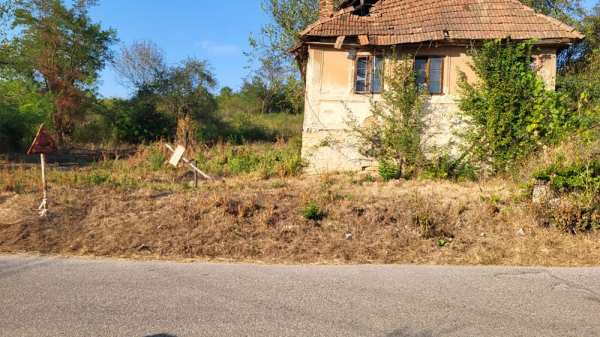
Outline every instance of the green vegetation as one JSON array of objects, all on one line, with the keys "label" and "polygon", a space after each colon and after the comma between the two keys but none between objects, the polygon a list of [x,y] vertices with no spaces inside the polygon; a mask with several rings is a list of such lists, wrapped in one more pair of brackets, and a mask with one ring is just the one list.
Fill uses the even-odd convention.
[{"label": "green vegetation", "polygon": [[257,175],[263,178],[278,177],[287,177],[296,175],[300,173],[302,166],[302,161],[300,155],[300,141],[297,139],[286,142],[281,141],[275,144],[261,143],[242,145],[218,144],[198,153],[196,159],[200,168],[206,171],[210,174],[218,176],[231,176],[252,174]]},{"label": "green vegetation", "polygon": [[86,111],[95,103],[94,87],[100,71],[111,58],[110,47],[116,40],[116,33],[111,30],[105,30],[98,24],[91,22],[88,13],[90,1],[77,1],[71,6],[65,6],[61,0],[23,0],[10,2],[12,11],[8,13],[2,13],[4,18],[10,17],[9,23],[14,36],[0,47],[0,78],[34,84],[32,90],[46,93],[45,97],[53,103],[50,109],[45,111],[52,124],[59,143],[63,144],[83,119]]},{"label": "green vegetation", "polygon": [[372,102],[373,122],[364,127],[356,123],[352,126],[360,141],[360,150],[363,155],[376,159],[380,164],[379,171],[383,179],[388,180],[414,176],[417,170],[424,166],[425,157],[424,142],[422,136],[426,128],[425,121],[426,112],[424,108],[425,98],[421,88],[417,85],[411,56],[396,57],[389,65],[391,75],[386,78],[386,89],[383,94],[383,102]]},{"label": "green vegetation", "polygon": [[542,170],[535,172],[533,176],[536,180],[548,183],[550,187],[559,192],[564,193],[569,192],[584,191],[592,193],[600,193],[600,160],[594,160],[592,161],[569,165],[565,165],[560,162],[552,164],[548,167]]},{"label": "green vegetation", "polygon": [[303,217],[308,220],[316,221],[320,221],[321,220],[325,217],[325,213],[324,212],[319,205],[319,204],[313,201],[309,201],[304,207],[302,211]]},{"label": "green vegetation", "polygon": [[487,166],[494,172],[501,172],[510,169],[540,146],[559,139],[574,128],[562,96],[552,91],[546,90],[544,83],[531,65],[533,61],[532,52],[534,47],[532,42],[520,43],[499,40],[485,43],[481,48],[472,50],[473,63],[472,67],[480,80],[475,84],[468,83],[463,73],[460,85],[463,91],[460,106],[466,122],[469,126],[464,135],[466,141],[475,159],[483,165]]}]

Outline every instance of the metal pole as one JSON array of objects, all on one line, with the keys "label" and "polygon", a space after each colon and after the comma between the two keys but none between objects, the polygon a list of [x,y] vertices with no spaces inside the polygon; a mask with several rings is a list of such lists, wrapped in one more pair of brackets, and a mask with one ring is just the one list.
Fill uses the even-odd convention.
[{"label": "metal pole", "polygon": [[41,217],[45,217],[46,216],[48,211],[47,202],[47,186],[45,170],[45,156],[42,152],[40,155],[41,165],[42,187],[43,193],[43,197],[41,205],[39,207],[39,213]]}]

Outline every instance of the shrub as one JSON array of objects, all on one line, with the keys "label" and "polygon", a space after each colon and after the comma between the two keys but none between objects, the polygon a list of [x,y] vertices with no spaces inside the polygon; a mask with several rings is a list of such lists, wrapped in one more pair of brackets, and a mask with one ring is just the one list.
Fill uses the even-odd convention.
[{"label": "shrub", "polygon": [[422,177],[430,179],[442,179],[465,180],[469,180],[473,181],[477,179],[477,171],[475,167],[463,158],[455,158],[447,153],[442,153],[431,158],[424,169],[422,175]]},{"label": "shrub", "polygon": [[589,162],[566,165],[559,162],[551,165],[545,169],[535,172],[533,176],[536,180],[546,182],[555,190],[562,193],[575,192],[581,192],[600,193],[600,160],[594,160]]},{"label": "shrub", "polygon": [[532,53],[534,46],[532,42],[515,43],[509,40],[497,40],[485,43],[481,48],[472,50],[473,62],[472,67],[479,79],[478,84],[469,84],[463,72],[460,82],[462,93],[460,107],[468,127],[464,136],[476,159],[491,168],[494,172],[505,171],[514,166],[516,162],[528,155],[541,144],[551,142],[560,138],[572,129],[563,97],[555,92],[547,91],[543,81],[532,67]]},{"label": "shrub", "polygon": [[117,139],[131,144],[137,144],[159,140],[173,138],[175,134],[176,121],[173,117],[157,110],[158,98],[148,93],[141,92],[129,100],[108,100],[104,101],[106,113],[113,122]]},{"label": "shrub", "polygon": [[386,88],[382,95],[383,102],[372,102],[371,110],[374,120],[369,126],[361,127],[353,120],[352,130],[358,135],[361,154],[377,160],[380,165],[380,173],[385,180],[396,179],[402,176],[408,177],[414,175],[418,168],[422,167],[425,159],[422,136],[426,127],[424,119],[426,115],[424,90],[417,85],[412,58],[409,56],[397,57],[385,64],[391,68],[390,75],[386,79]]},{"label": "shrub", "polygon": [[383,181],[388,181],[395,180],[401,178],[402,174],[402,170],[398,164],[394,162],[390,162],[386,160],[382,160],[379,164],[378,171],[379,175],[385,180]]},{"label": "shrub", "polygon": [[325,216],[325,214],[317,203],[313,201],[311,201],[306,204],[302,211],[303,217],[308,220],[317,221],[318,221],[322,220]]}]

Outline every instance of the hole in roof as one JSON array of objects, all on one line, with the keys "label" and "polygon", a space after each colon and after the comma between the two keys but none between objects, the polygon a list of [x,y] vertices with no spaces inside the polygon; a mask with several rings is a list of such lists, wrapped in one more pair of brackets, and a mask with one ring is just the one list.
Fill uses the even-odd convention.
[{"label": "hole in roof", "polygon": [[355,0],[354,2],[354,6],[356,9],[354,12],[355,15],[362,16],[369,16],[371,11],[371,7],[379,0]]}]

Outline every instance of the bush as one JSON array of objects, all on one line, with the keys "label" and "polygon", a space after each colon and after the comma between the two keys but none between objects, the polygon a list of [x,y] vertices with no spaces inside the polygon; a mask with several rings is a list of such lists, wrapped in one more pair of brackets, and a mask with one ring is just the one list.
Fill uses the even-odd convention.
[{"label": "bush", "polygon": [[536,180],[546,182],[556,191],[563,193],[576,192],[581,192],[600,193],[600,159],[588,162],[568,165],[565,165],[560,162],[551,165],[545,169],[535,172],[533,176]]},{"label": "bush", "polygon": [[389,162],[389,161],[384,160],[379,163],[378,172],[380,176],[380,177],[384,179],[384,181],[389,181],[398,179],[402,177],[402,171],[399,165],[393,162]]},{"label": "bush", "polygon": [[158,111],[157,106],[157,102],[158,98],[149,94],[141,93],[129,100],[113,100],[104,102],[109,118],[113,121],[117,140],[132,144],[138,144],[156,141],[162,139],[171,139],[175,136],[176,122],[174,117]]},{"label": "bush", "polygon": [[430,159],[423,171],[422,177],[430,179],[441,179],[464,180],[470,180],[472,181],[477,180],[477,169],[471,164],[463,158],[457,158],[445,153],[437,155]]},{"label": "bush", "polygon": [[381,103],[372,102],[371,112],[374,118],[370,125],[363,127],[354,121],[351,126],[360,141],[359,150],[364,156],[376,159],[380,166],[379,174],[386,180],[397,179],[403,176],[408,177],[412,176],[423,166],[425,159],[423,144],[425,143],[422,138],[426,126],[425,122],[426,110],[424,106],[426,97],[423,90],[416,84],[416,75],[413,69],[412,59],[409,55],[404,57],[397,57],[389,62],[390,74],[386,79],[386,88],[382,95],[383,99]]},{"label": "bush", "polygon": [[308,220],[317,221],[318,221],[322,220],[325,216],[325,214],[317,203],[313,201],[311,201],[306,204],[302,211],[303,217]]},{"label": "bush", "polygon": [[473,85],[466,81],[466,76],[462,74],[460,82],[462,93],[460,107],[468,127],[464,136],[476,159],[496,172],[508,170],[542,144],[556,141],[573,129],[563,96],[545,89],[544,83],[532,67],[532,51],[534,47],[532,42],[516,43],[509,40],[502,41],[498,40],[485,43],[481,48],[472,50],[473,62],[472,68],[478,76],[479,82]]},{"label": "bush", "polygon": [[301,136],[303,119],[302,115],[292,115],[287,113],[255,114],[240,112],[229,113],[220,121],[214,121],[201,127],[199,134],[200,141],[206,143],[227,142],[238,145],[250,142],[275,142],[281,139],[287,141]]}]

